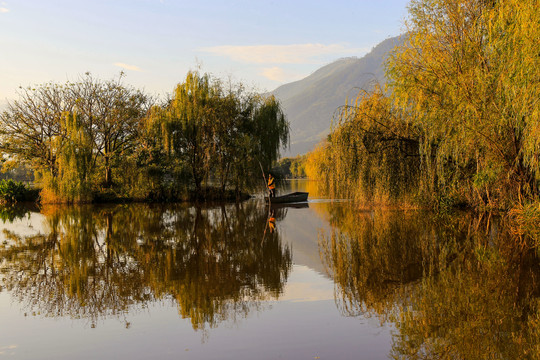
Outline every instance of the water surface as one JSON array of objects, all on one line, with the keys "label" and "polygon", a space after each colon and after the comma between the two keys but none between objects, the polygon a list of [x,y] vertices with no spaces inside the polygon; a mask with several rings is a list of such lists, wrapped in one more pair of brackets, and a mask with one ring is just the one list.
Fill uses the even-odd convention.
[{"label": "water surface", "polygon": [[310,190],[310,203],[299,206],[283,206],[269,209],[259,197],[240,204],[120,205],[65,207],[44,207],[39,210],[4,210],[0,243],[0,357],[23,359],[166,358],[206,359],[382,359],[390,358],[510,358],[517,353],[532,356],[540,334],[537,308],[539,267],[535,256],[508,246],[509,236],[498,220],[464,213],[445,217],[417,211],[359,211],[350,202],[334,202],[317,195],[310,182],[283,183],[280,191]]}]

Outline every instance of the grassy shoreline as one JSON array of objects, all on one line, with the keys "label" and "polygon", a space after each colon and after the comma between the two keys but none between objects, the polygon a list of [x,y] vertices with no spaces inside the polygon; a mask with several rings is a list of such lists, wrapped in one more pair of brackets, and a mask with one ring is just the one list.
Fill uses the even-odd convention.
[{"label": "grassy shoreline", "polygon": [[219,188],[210,186],[204,187],[197,191],[193,189],[188,189],[173,195],[168,195],[162,194],[158,195],[152,194],[146,197],[124,196],[111,191],[105,191],[94,193],[90,201],[63,201],[59,197],[57,201],[42,201],[41,193],[43,189],[38,187],[30,187],[20,182],[16,182],[12,180],[2,180],[0,183],[0,206],[4,207],[19,203],[44,204],[86,204],[129,203],[171,203],[194,202],[237,202],[244,201],[252,197],[249,193],[239,192],[229,189],[223,190]]}]

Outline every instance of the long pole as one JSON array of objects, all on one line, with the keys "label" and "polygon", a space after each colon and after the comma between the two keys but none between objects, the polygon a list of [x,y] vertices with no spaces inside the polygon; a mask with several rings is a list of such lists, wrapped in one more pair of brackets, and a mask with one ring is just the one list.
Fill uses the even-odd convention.
[{"label": "long pole", "polygon": [[262,165],[259,160],[257,160],[260,166],[262,173],[265,184],[265,187],[268,189],[266,190],[270,190],[268,188],[268,184],[266,179]]}]

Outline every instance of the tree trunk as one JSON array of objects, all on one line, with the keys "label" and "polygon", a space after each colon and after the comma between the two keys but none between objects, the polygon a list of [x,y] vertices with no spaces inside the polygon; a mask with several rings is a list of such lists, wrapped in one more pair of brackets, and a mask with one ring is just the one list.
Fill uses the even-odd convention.
[{"label": "tree trunk", "polygon": [[111,188],[112,186],[112,170],[110,166],[110,158],[107,156],[105,156],[105,180],[104,184],[106,188]]}]

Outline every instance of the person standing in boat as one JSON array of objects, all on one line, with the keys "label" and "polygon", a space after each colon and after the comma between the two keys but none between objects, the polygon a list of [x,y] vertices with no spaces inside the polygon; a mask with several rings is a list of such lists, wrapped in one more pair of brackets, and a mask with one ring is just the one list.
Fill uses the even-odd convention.
[{"label": "person standing in boat", "polygon": [[271,198],[275,197],[275,178],[269,173],[268,179],[268,183],[269,197]]}]

